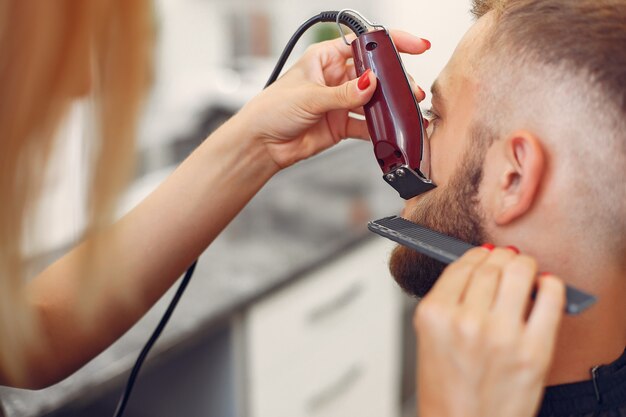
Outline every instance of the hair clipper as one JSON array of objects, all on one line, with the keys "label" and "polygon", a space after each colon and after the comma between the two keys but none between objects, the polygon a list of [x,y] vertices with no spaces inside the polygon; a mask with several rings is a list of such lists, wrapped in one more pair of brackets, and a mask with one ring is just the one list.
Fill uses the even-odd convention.
[{"label": "hair clipper", "polygon": [[[357,76],[361,75],[370,68],[378,80],[374,95],[364,107],[368,129],[373,143],[375,156],[383,172],[383,179],[397,190],[402,198],[409,199],[434,188],[435,184],[430,179],[430,154],[424,128],[424,122],[403,66],[400,56],[387,30],[382,26],[371,23],[356,11],[349,9],[338,11],[326,11],[312,17],[302,24],[290,39],[267,82],[266,87],[272,84],[278,77],[299,38],[313,25],[323,22],[336,22],[345,43],[351,45]],[[357,38],[349,44],[340,26],[348,26]]]},{"label": "hair clipper", "polygon": [[429,178],[430,170],[429,152],[422,115],[415,98],[398,52],[387,30],[383,28],[361,34],[351,43],[356,71],[358,76],[370,68],[378,80],[376,90],[371,100],[363,107],[376,158],[383,172],[383,177],[386,182],[396,189],[402,198],[409,199],[436,187]]}]

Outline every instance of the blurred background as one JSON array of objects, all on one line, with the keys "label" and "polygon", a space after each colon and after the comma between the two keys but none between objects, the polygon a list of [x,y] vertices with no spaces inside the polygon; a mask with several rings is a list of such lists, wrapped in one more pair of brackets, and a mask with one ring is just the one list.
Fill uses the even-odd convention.
[{"label": "blurred background", "polygon": [[[389,276],[386,263],[393,245],[367,232],[366,221],[398,213],[403,201],[384,183],[368,142],[346,141],[333,149],[283,172],[274,178],[201,257],[196,274],[171,321],[143,369],[126,414],[130,416],[396,416],[415,416],[415,340],[410,320],[416,301],[402,294]],[[156,187],[200,142],[262,88],[287,40],[302,22],[323,10],[356,9],[369,19],[386,26],[405,30],[432,41],[432,49],[422,56],[404,58],[405,67],[426,92],[471,23],[469,1],[447,0],[357,0],[305,2],[298,0],[156,0],[155,7],[157,38],[154,85],[146,106],[138,138],[137,173],[119,208],[120,216]],[[8,416],[111,416],[131,366],[172,296],[171,290],[139,323],[109,349],[71,377],[50,388],[35,392],[0,388],[0,400]],[[33,272],[43,268],[72,245],[84,226],[84,175],[82,134],[87,127],[82,115],[84,103],[77,103],[63,131],[35,224],[39,239],[29,238],[26,248]],[[291,56],[295,60],[309,43],[338,36],[335,25],[316,25],[307,34]]]}]

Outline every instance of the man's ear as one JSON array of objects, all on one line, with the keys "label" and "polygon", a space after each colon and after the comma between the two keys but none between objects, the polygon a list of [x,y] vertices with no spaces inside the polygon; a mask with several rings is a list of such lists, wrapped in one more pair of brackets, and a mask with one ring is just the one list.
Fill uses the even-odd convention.
[{"label": "man's ear", "polygon": [[497,225],[504,225],[512,222],[524,215],[530,210],[538,195],[546,170],[545,151],[537,137],[528,131],[517,131],[510,135],[504,142],[504,156],[506,160],[498,184],[498,203],[494,215]]}]

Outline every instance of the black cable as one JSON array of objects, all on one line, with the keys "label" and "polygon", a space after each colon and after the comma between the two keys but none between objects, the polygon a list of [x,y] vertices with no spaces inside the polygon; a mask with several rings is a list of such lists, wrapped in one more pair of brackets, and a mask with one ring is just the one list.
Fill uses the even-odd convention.
[{"label": "black cable", "polygon": [[197,264],[197,259],[187,270],[176,292],[163,316],[149,339],[143,348],[137,359],[128,379],[125,389],[118,403],[114,416],[121,417],[123,414],[141,367],[148,354],[165,327],[178,303],[190,280]]},{"label": "black cable", "polygon": [[[113,417],[121,417],[124,412],[136,380],[142,365],[150,351],[165,327],[178,303],[190,280],[197,264],[197,259],[187,270],[172,300],[156,328],[140,353],[132,369],[123,393],[119,401]],[[266,88],[273,83],[277,79],[293,49],[300,38],[310,27],[318,23],[328,23],[337,21],[338,11],[325,11],[309,19],[301,25],[288,42],[279,59],[265,87]],[[352,15],[347,12],[343,12],[338,21],[349,28],[358,36],[359,36],[367,31],[367,26],[358,18]]]},{"label": "black cable", "polygon": [[[275,67],[266,84],[265,89],[277,79],[293,49],[300,38],[309,28],[318,23],[327,23],[336,22],[339,11],[325,11],[309,19],[301,25],[291,37],[280,56]],[[358,37],[367,31],[367,26],[361,20],[347,12],[343,12],[340,17],[339,22],[352,30]]]}]

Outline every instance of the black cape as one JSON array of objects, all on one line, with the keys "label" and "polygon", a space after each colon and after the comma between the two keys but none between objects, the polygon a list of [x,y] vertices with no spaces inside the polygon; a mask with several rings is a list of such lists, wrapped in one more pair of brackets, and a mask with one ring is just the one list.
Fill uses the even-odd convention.
[{"label": "black cape", "polygon": [[626,417],[626,349],[621,357],[610,364],[597,367],[593,373],[594,377],[587,381],[579,382],[547,387],[538,417]]}]

